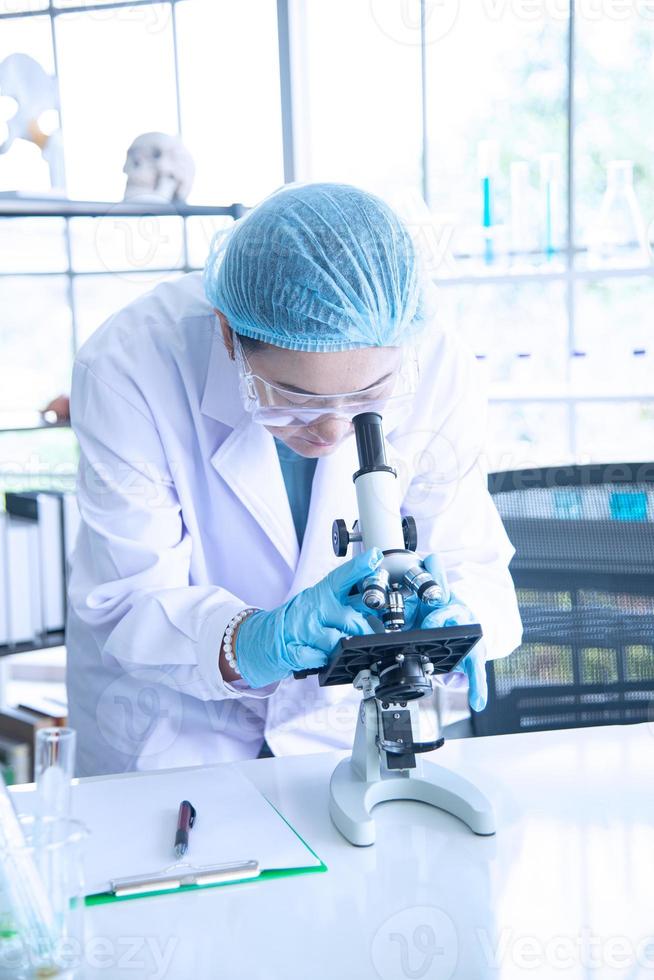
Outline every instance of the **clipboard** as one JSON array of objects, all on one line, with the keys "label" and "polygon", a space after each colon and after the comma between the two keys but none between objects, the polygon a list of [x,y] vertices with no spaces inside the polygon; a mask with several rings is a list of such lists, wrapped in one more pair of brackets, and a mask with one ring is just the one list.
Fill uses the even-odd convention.
[{"label": "clipboard", "polygon": [[[85,849],[86,894],[85,904],[89,906],[270,879],[326,871],[326,865],[281,814],[235,766],[229,764],[198,768],[107,776],[80,782],[72,786],[72,814],[91,830]],[[182,798],[191,800],[198,814],[189,836],[189,848],[182,861],[175,858],[174,849],[177,811]],[[32,812],[36,806],[36,792],[17,791],[13,797],[19,812]]]}]

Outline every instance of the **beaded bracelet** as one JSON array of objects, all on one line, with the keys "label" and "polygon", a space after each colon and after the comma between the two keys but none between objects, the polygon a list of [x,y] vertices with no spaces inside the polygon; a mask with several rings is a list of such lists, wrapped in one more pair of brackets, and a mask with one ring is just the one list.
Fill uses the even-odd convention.
[{"label": "beaded bracelet", "polygon": [[241,676],[238,667],[233,646],[234,638],[234,634],[239,625],[251,614],[260,610],[254,607],[248,607],[235,614],[229,622],[225,630],[222,644],[225,656],[225,660],[230,668]]}]

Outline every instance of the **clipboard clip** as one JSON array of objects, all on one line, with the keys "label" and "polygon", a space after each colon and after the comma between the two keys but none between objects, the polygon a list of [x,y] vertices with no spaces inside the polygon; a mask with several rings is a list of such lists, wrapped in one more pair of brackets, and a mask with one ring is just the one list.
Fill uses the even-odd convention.
[{"label": "clipboard clip", "polygon": [[202,886],[238,880],[258,877],[261,872],[258,860],[249,860],[218,865],[197,866],[180,863],[158,872],[110,880],[110,892],[117,897],[169,890],[186,886]]}]

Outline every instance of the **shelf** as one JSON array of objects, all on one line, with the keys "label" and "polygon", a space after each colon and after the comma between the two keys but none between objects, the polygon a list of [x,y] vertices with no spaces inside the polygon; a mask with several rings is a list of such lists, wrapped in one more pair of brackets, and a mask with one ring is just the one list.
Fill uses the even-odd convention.
[{"label": "shelf", "polygon": [[[237,220],[248,212],[249,208],[239,202],[224,206],[216,205],[196,205],[148,202],[111,202],[81,201],[52,197],[11,196],[0,193],[0,218],[57,217],[65,218],[88,217],[117,217],[168,216],[185,218],[197,216],[226,216]],[[493,266],[484,266],[481,257],[477,258],[469,255],[453,255],[453,261],[461,266],[461,274],[434,275],[433,280],[437,286],[526,283],[531,282],[578,280],[648,276],[654,275],[654,264],[629,267],[586,268],[582,264],[586,257],[585,249],[577,248],[571,265],[565,252],[557,254],[551,265],[541,256],[541,264],[530,268],[512,270],[506,266],[506,259],[501,256],[494,261]],[[21,275],[39,274],[20,272]]]},{"label": "shelf", "polygon": [[183,218],[197,216],[227,216],[236,220],[248,212],[248,208],[238,202],[227,206],[211,205],[196,205],[148,202],[99,202],[79,201],[50,197],[37,198],[4,196],[0,193],[0,217],[13,218],[40,217],[107,217],[174,216]]},{"label": "shelf", "polygon": [[597,403],[619,403],[654,402],[654,393],[645,394],[591,393],[587,394],[577,393],[550,392],[552,393],[535,393],[527,395],[515,394],[489,394],[488,399],[490,404],[517,404],[540,403],[568,404]]},{"label": "shelf", "polygon": [[[0,279],[7,278],[69,277],[71,279],[89,277],[119,277],[123,275],[127,276],[135,273],[135,268],[117,267],[110,269],[104,268],[75,270],[71,268],[46,271],[7,270],[0,273]],[[203,266],[198,266],[186,264],[175,266],[158,267],[146,266],[136,271],[137,276],[141,274],[151,276],[182,275],[191,272],[199,272],[203,271]]]},{"label": "shelf", "polygon": [[43,634],[31,641],[13,645],[0,645],[0,657],[11,656],[43,649],[48,649],[64,645],[65,636],[64,631],[57,631],[49,633]]},{"label": "shelf", "polygon": [[494,285],[534,282],[577,280],[595,281],[609,278],[613,279],[620,278],[651,277],[654,273],[654,264],[649,266],[587,268],[575,266],[564,269],[550,270],[546,269],[520,272],[507,272],[486,273],[481,270],[477,273],[468,273],[458,276],[434,277],[433,281],[436,286],[445,286],[495,284]]},{"label": "shelf", "polygon": [[462,268],[467,266],[469,271],[462,271],[461,275],[434,276],[433,281],[436,286],[443,285],[447,286],[454,285],[499,284],[520,282],[561,281],[566,279],[568,275],[568,270],[560,265],[556,268],[538,267],[531,269],[519,270],[501,269],[499,262],[494,270],[484,268],[480,263],[475,269],[470,269],[471,263],[467,256],[462,263]]},{"label": "shelf", "polygon": [[[509,253],[496,256],[491,263],[485,263],[482,255],[463,253],[450,255],[449,260],[451,267],[445,275],[434,274],[433,280],[436,285],[465,285],[578,280],[594,280],[606,278],[624,278],[654,275],[654,255],[647,264],[640,261],[632,265],[593,265],[586,246],[576,246],[570,250],[560,250],[548,258],[545,252]],[[638,252],[634,248],[632,257],[637,258]]]},{"label": "shelf", "polygon": [[70,423],[66,422],[58,422],[52,423],[44,421],[42,422],[35,421],[31,422],[8,424],[5,425],[2,417],[0,414],[0,434],[14,432],[14,433],[66,429],[70,429]]}]

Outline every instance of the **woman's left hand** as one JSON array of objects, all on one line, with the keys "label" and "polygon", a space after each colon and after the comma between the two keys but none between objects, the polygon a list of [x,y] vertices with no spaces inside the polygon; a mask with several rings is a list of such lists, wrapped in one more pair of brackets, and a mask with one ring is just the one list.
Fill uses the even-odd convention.
[{"label": "woman's left hand", "polygon": [[[467,676],[469,689],[468,697],[471,708],[475,711],[480,712],[486,707],[487,699],[487,685],[485,647],[482,641],[478,641],[474,648],[470,651],[456,667],[455,672],[463,673]],[[427,607],[423,604],[422,609],[426,611],[420,623],[419,629],[428,629],[471,624],[477,621],[470,609],[453,594],[449,592],[449,599],[446,604],[435,609]]]},{"label": "woman's left hand", "polygon": [[[450,591],[442,562],[436,554],[430,554],[421,559],[424,567],[443,590],[444,602],[436,607],[427,605],[414,596],[408,597],[405,601],[405,629],[426,629],[457,625],[467,625],[478,621],[469,608]],[[470,707],[476,711],[482,711],[487,705],[487,687],[485,645],[481,639],[470,653],[465,656],[452,673],[466,676],[468,680]],[[347,603],[365,615],[370,617],[370,611],[363,603],[360,595],[348,598]],[[453,675],[440,675],[448,678]]]}]

